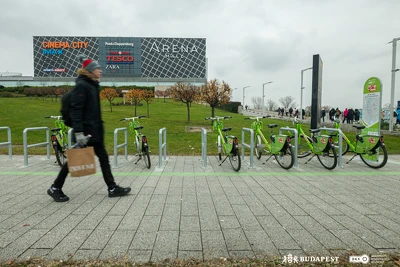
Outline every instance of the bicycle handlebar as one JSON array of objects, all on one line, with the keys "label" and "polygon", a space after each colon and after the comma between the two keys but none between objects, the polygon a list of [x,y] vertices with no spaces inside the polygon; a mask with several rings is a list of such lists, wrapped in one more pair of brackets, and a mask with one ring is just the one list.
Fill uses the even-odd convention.
[{"label": "bicycle handlebar", "polygon": [[43,118],[49,118],[61,120],[62,118],[62,116],[46,116]]},{"label": "bicycle handlebar", "polygon": [[214,117],[206,117],[205,120],[212,120],[227,119],[232,118],[232,116],[228,116],[220,117],[222,116],[218,116]]},{"label": "bicycle handlebar", "polygon": [[256,120],[266,118],[268,118],[268,116],[264,116],[260,117],[251,117],[243,118],[246,120]]},{"label": "bicycle handlebar", "polygon": [[136,119],[144,118],[147,116],[140,116],[136,117],[124,118],[120,119],[120,121],[132,120],[133,121]]}]

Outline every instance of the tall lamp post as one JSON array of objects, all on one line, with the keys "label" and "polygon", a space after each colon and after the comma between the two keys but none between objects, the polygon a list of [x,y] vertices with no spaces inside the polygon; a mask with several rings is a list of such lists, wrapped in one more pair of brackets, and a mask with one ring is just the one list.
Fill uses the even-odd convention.
[{"label": "tall lamp post", "polygon": [[311,66],[310,68],[308,68],[301,70],[301,91],[300,106],[299,115],[300,113],[300,119],[303,119],[302,107],[303,97],[303,89],[306,87],[303,87],[303,74],[305,71],[313,69]]},{"label": "tall lamp post", "polygon": [[245,89],[251,86],[246,86],[244,87],[243,88],[243,109],[245,105],[245,102],[244,104],[245,101]]},{"label": "tall lamp post", "polygon": [[265,96],[264,89],[264,85],[272,83],[274,81],[268,81],[270,82],[263,83],[263,96],[262,111],[262,116],[264,116],[264,109],[265,103],[264,105],[265,101],[264,100]]},{"label": "tall lamp post", "polygon": [[393,131],[393,122],[392,124],[393,116],[394,104],[395,84],[395,73],[399,70],[397,69],[396,68],[396,51],[397,41],[400,40],[400,38],[395,38],[387,44],[392,43],[392,61],[391,80],[391,89],[390,108],[390,114],[389,131]]}]

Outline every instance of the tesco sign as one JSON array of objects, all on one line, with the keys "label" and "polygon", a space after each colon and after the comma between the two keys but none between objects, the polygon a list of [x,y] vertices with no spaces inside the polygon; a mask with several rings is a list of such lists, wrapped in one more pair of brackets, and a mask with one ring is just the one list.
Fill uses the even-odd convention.
[{"label": "tesco sign", "polygon": [[120,64],[132,64],[134,60],[134,57],[130,55],[106,55],[107,63]]}]

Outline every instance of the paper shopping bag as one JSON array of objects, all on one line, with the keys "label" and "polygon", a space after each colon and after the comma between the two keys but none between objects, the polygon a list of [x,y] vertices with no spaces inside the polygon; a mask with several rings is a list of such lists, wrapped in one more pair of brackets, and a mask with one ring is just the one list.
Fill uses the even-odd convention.
[{"label": "paper shopping bag", "polygon": [[96,173],[96,165],[94,155],[94,151],[93,147],[88,147],[84,148],[67,149],[68,168],[71,176],[74,177],[79,177],[94,174]]}]

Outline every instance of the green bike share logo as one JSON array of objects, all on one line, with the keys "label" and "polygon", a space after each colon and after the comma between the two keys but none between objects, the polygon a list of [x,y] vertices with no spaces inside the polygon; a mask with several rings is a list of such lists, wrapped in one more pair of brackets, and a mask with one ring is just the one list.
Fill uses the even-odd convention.
[{"label": "green bike share logo", "polygon": [[363,113],[361,122],[366,128],[361,132],[364,134],[379,136],[380,134],[380,113],[381,107],[382,89],[383,85],[380,79],[376,77],[371,77],[365,82],[363,90]]}]

